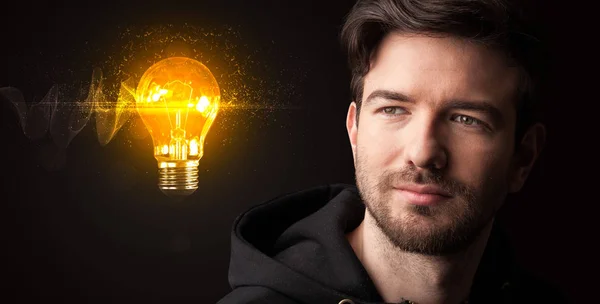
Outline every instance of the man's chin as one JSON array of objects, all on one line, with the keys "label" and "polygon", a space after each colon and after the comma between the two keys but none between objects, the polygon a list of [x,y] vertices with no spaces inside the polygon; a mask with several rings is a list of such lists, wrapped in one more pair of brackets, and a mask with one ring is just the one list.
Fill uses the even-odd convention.
[{"label": "man's chin", "polygon": [[402,231],[405,235],[429,235],[444,234],[445,231],[449,231],[453,230],[453,226],[445,219],[440,219],[436,217],[429,217],[418,215],[408,216],[399,222],[398,231]]},{"label": "man's chin", "polygon": [[462,249],[469,245],[461,238],[457,238],[453,232],[455,227],[444,226],[437,223],[433,223],[430,218],[422,221],[416,222],[410,225],[405,224],[390,231],[388,226],[388,231],[383,232],[389,237],[391,242],[398,248],[404,251],[428,255],[439,255],[450,254]]},{"label": "man's chin", "polygon": [[448,209],[449,205],[442,206],[438,205],[434,206],[427,206],[412,204],[402,202],[390,207],[393,214],[395,214],[396,219],[404,222],[409,221],[407,222],[413,221],[419,223],[425,223],[434,225],[449,224],[452,222],[452,215],[457,216],[456,212]]},{"label": "man's chin", "polygon": [[421,210],[416,210],[409,208],[402,208],[404,209],[395,215],[391,220],[384,220],[388,225],[395,226],[393,229],[408,235],[438,235],[458,229],[456,220],[445,214],[437,212],[425,213]]}]

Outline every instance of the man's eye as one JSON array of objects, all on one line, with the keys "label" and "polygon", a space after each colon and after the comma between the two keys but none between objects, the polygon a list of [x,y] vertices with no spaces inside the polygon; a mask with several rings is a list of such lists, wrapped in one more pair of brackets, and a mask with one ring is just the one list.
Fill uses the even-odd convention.
[{"label": "man's eye", "polygon": [[463,115],[458,115],[454,117],[453,120],[454,121],[467,125],[471,126],[472,125],[477,125],[475,126],[483,125],[483,122],[479,120],[469,116]]},{"label": "man's eye", "polygon": [[385,107],[381,109],[384,114],[391,115],[396,115],[401,114],[405,112],[402,108],[398,107]]}]

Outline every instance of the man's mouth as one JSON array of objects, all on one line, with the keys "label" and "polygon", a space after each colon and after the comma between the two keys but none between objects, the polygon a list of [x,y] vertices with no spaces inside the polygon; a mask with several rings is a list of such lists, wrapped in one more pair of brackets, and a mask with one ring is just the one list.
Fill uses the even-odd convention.
[{"label": "man's mouth", "polygon": [[429,185],[405,184],[403,185],[399,185],[394,187],[394,191],[404,198],[408,202],[415,205],[432,206],[449,199],[452,198],[452,195],[438,186]]}]

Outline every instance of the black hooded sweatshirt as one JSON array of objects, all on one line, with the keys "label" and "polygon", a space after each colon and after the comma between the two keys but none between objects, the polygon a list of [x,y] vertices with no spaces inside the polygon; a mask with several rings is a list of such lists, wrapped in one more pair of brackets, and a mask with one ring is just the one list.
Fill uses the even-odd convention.
[{"label": "black hooded sweatshirt", "polygon": [[[318,187],[282,196],[252,208],[239,216],[233,226],[229,275],[229,282],[233,290],[220,300],[217,304],[250,303],[273,303],[290,304],[294,303],[327,304],[350,303],[384,303],[374,284],[354,252],[345,235],[356,228],[363,220],[365,209],[355,186],[336,184]],[[559,291],[535,279],[517,266],[507,246],[507,240],[495,224],[474,279],[468,304],[492,303],[566,303]]]}]

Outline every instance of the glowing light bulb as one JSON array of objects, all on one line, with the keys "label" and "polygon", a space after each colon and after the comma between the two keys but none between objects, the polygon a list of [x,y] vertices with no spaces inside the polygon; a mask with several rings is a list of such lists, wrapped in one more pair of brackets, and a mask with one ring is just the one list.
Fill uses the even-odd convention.
[{"label": "glowing light bulb", "polygon": [[141,78],[136,91],[136,108],[141,118],[152,137],[154,149],[154,155],[157,161],[159,170],[159,180],[158,185],[161,191],[169,196],[184,196],[193,193],[198,188],[198,169],[199,161],[203,155],[204,140],[218,112],[220,99],[220,92],[219,87],[214,77],[208,68],[198,61],[184,57],[171,57],[158,62],[149,68]]}]

